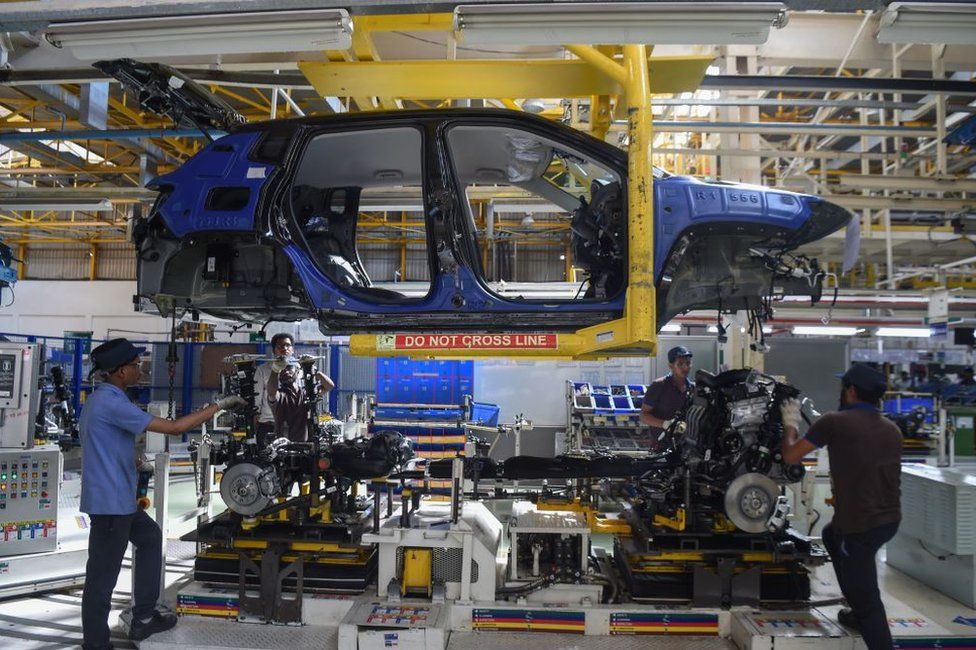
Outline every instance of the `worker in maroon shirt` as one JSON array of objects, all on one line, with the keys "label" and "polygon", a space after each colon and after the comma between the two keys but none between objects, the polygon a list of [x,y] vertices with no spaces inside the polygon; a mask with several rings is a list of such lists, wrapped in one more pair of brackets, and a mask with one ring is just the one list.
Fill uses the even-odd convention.
[{"label": "worker in maroon shirt", "polygon": [[650,435],[653,440],[658,440],[664,431],[671,427],[674,416],[686,404],[688,393],[694,386],[693,382],[688,378],[691,370],[693,354],[687,347],[677,346],[668,351],[667,358],[670,372],[649,385],[644,396],[640,416],[641,423],[650,426]]},{"label": "worker in maroon shirt", "polygon": [[[302,382],[303,376],[300,369],[296,366],[283,362],[274,368],[267,385],[267,399],[273,412],[276,436],[286,437],[293,442],[306,442],[314,433],[314,423],[310,420],[305,388]],[[318,397],[323,395],[334,387],[334,383],[321,372],[316,372]]]},{"label": "worker in maroon shirt", "polygon": [[811,427],[804,438],[797,439],[801,405],[795,400],[787,400],[781,408],[784,431],[782,453],[785,464],[797,463],[815,448],[827,446],[834,501],[834,517],[822,532],[824,543],[831,557],[840,588],[850,608],[841,610],[838,616],[839,623],[860,632],[869,650],[891,649],[892,640],[879,590],[876,568],[876,552],[895,535],[901,519],[900,488],[902,437],[896,425],[882,415],[878,406],[886,390],[886,380],[882,374],[863,364],[854,364],[842,377],[840,411],[821,416]]}]

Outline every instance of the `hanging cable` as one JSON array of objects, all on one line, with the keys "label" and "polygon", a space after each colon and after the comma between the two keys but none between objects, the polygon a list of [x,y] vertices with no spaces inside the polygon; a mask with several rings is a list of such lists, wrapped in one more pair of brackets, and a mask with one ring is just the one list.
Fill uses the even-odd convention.
[{"label": "hanging cable", "polygon": [[175,383],[176,365],[179,361],[176,342],[177,333],[176,328],[176,312],[174,308],[171,319],[171,328],[168,346],[168,353],[166,359],[168,366],[168,419],[175,419]]}]

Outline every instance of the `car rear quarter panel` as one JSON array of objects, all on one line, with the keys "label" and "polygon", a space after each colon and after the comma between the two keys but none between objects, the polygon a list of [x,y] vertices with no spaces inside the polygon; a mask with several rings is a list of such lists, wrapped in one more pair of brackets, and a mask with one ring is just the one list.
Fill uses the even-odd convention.
[{"label": "car rear quarter panel", "polygon": [[[249,161],[247,155],[262,132],[247,132],[224,136],[210,144],[174,172],[160,177],[152,183],[152,187],[171,186],[172,192],[159,209],[159,213],[169,229],[178,237],[205,231],[247,231],[255,228],[255,213],[262,189],[275,166]],[[239,210],[215,210],[206,208],[207,199],[212,189],[246,187],[250,190],[247,204]]]}]

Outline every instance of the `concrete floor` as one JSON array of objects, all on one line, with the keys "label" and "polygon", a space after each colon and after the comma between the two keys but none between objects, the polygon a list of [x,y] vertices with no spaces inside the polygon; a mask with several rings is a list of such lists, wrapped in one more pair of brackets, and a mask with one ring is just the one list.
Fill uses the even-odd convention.
[{"label": "concrete floor", "polygon": [[[81,641],[81,590],[71,590],[11,598],[0,602],[0,648],[10,650],[77,647]],[[881,587],[889,618],[900,632],[895,634],[910,636],[976,635],[976,628],[952,622],[957,616],[976,618],[976,611],[923,585],[888,566],[880,558],[878,567]],[[171,518],[166,581],[168,598],[175,601],[175,592],[187,578],[192,567],[193,545],[176,541],[177,537],[194,526],[194,520],[180,516],[195,506],[191,482],[177,478],[171,490],[170,509]],[[732,642],[715,639],[684,639],[643,637],[619,637],[581,637],[545,634],[546,646],[555,649],[587,648],[674,647],[729,648]],[[523,634],[495,633],[467,633],[452,636],[451,648],[470,648],[488,641],[494,647],[529,647],[534,638]],[[131,559],[127,555],[115,593],[110,624],[117,628],[119,612],[130,603]],[[816,570],[812,587],[814,601],[826,600],[840,595],[832,568],[829,564]],[[132,644],[117,631],[112,643],[118,648],[134,648]],[[185,619],[184,624],[195,626],[208,624]],[[833,615],[840,606],[820,608]],[[218,497],[213,508],[222,508]]]}]

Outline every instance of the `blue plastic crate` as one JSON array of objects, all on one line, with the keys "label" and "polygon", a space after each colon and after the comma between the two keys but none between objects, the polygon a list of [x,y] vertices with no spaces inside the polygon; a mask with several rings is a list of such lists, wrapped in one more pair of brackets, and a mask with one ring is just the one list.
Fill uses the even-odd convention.
[{"label": "blue plastic crate", "polygon": [[499,418],[500,408],[498,405],[489,403],[473,402],[472,407],[472,420],[476,423],[486,426],[497,426]]}]

